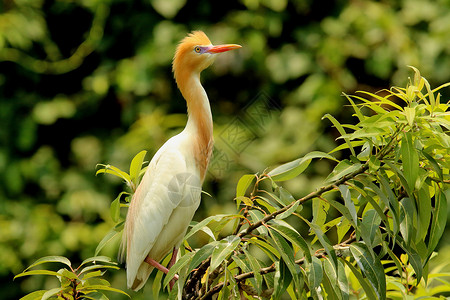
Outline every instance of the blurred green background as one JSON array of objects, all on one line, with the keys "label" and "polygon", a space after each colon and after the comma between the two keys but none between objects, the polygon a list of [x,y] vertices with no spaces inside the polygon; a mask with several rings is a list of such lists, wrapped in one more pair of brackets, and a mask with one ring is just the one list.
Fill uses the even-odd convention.
[{"label": "blurred green background", "polygon": [[[0,293],[2,299],[17,299],[32,290],[55,287],[55,279],[41,276],[12,280],[13,276],[40,257],[48,255],[68,256],[76,264],[93,255],[98,243],[113,224],[109,212],[109,204],[123,187],[122,183],[108,175],[95,177],[96,163],[109,163],[126,170],[133,156],[145,148],[151,156],[171,136],[179,132],[186,122],[185,103],[175,85],[171,71],[171,61],[177,42],[191,30],[204,30],[214,43],[239,43],[244,48],[220,56],[212,67],[203,73],[202,80],[210,99],[214,118],[216,147],[204,188],[212,197],[205,196],[195,217],[197,221],[210,215],[235,211],[233,197],[238,179],[242,174],[260,172],[268,167],[297,158],[312,150],[330,151],[335,145],[336,132],[320,117],[329,112],[344,124],[352,121],[351,111],[341,93],[353,93],[358,90],[375,91],[395,85],[405,86],[411,73],[407,65],[415,65],[434,87],[450,80],[450,1],[407,0],[399,1],[306,1],[268,0],[215,1],[157,0],[133,1],[121,0],[0,0],[0,178]],[[326,162],[318,162],[306,173],[285,184],[296,198],[320,185],[332,167]],[[125,289],[125,271],[107,272],[114,287]],[[103,250],[102,254],[116,258],[117,243]],[[200,245],[208,238],[200,236],[192,243]],[[448,91],[443,91],[443,100],[448,101]],[[119,295],[111,294],[111,299],[124,299]],[[142,293],[132,294],[134,299],[142,297]],[[144,289],[151,294],[151,283]]]}]

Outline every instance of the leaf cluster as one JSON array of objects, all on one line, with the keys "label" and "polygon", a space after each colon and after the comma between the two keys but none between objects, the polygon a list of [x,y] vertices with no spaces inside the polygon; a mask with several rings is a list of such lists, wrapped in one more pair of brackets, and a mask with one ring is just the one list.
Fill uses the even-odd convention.
[{"label": "leaf cluster", "polygon": [[[60,283],[60,287],[53,288],[49,290],[37,290],[21,298],[21,300],[38,300],[55,299],[76,300],[80,299],[105,300],[109,298],[103,293],[107,291],[119,293],[129,296],[126,293],[118,289],[111,287],[110,283],[103,277],[107,270],[116,270],[120,269],[114,261],[113,263],[109,257],[101,256],[97,256],[86,259],[76,268],[72,267],[70,260],[65,257],[59,256],[46,256],[37,260],[22,272],[14,277],[14,279],[25,276],[38,275],[45,275],[56,276]],[[47,263],[56,263],[66,265],[57,271],[53,271],[46,269],[35,269],[35,267]]]},{"label": "leaf cluster", "polygon": [[[428,262],[436,248],[445,228],[447,207],[446,193],[449,181],[449,123],[448,103],[441,103],[440,95],[435,93],[448,84],[433,90],[417,69],[413,68],[415,75],[406,88],[394,88],[376,93],[361,92],[355,96],[346,96],[358,121],[355,125],[339,123],[332,115],[325,115],[337,129],[344,143],[329,153],[313,152],[262,174],[244,175],[238,182],[235,199],[240,214],[212,216],[193,226],[185,241],[186,254],[174,265],[164,283],[166,285],[175,273],[183,274],[180,279],[185,299],[205,299],[215,294],[220,299],[238,299],[242,296],[279,299],[286,292],[292,299],[309,298],[349,299],[352,294],[374,299],[387,299],[392,295],[405,297],[413,293],[413,287],[422,282],[427,283],[429,275]],[[296,177],[305,170],[313,159],[331,159],[338,162],[321,188],[297,200],[282,186],[282,182]],[[187,239],[200,230],[209,234],[211,241],[199,249],[191,249]],[[347,148],[351,154],[348,159],[338,160],[330,154]],[[303,207],[311,207],[312,213],[309,218]],[[307,233],[301,232],[302,225],[310,229]],[[232,233],[227,233],[228,224],[232,224]]]}]

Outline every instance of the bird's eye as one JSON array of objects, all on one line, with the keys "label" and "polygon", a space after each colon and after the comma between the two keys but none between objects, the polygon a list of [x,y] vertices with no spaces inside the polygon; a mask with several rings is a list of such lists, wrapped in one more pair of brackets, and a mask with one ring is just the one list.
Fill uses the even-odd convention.
[{"label": "bird's eye", "polygon": [[196,53],[200,53],[201,52],[201,48],[198,46],[197,45],[194,49],[194,50]]}]

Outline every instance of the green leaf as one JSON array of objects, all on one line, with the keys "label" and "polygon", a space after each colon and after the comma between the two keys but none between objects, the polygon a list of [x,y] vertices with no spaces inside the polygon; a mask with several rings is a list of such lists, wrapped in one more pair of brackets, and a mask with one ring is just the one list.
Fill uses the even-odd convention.
[{"label": "green leaf", "polygon": [[95,254],[93,255],[97,256],[102,249],[103,249],[105,245],[115,238],[117,236],[122,234],[123,226],[124,222],[122,222],[120,223],[115,225],[103,238],[98,245],[95,251]]},{"label": "green leaf", "polygon": [[279,260],[279,255],[278,251],[275,248],[265,241],[259,239],[255,237],[253,237],[249,239],[246,241],[250,244],[253,244],[257,246],[259,248],[266,253],[266,254],[271,260],[275,262]]},{"label": "green leaf", "polygon": [[356,209],[354,203],[351,198],[350,190],[349,189],[346,185],[342,184],[338,187],[345,202],[345,206],[347,207],[352,218],[352,220],[350,220],[353,224],[357,224],[357,219],[358,221]]},{"label": "green leaf", "polygon": [[99,269],[112,269],[116,270],[120,269],[119,267],[112,265],[93,265],[83,268],[80,272],[80,274],[94,270]]},{"label": "green leaf", "polygon": [[[192,228],[185,237],[184,239],[186,240],[192,236],[192,235],[201,230],[202,230],[203,227],[207,226],[210,222],[214,221],[218,222],[227,217],[232,217],[230,216],[225,214],[221,214],[219,215],[211,216],[206,218],[200,222],[194,225]],[[237,216],[241,217],[242,216],[236,215]]]},{"label": "green leaf", "polygon": [[176,262],[169,270],[164,280],[163,286],[166,287],[169,283],[180,270],[191,261],[192,257],[196,254],[193,252],[189,252],[180,257]]},{"label": "green leaf", "polygon": [[351,97],[344,93],[343,94],[351,104],[354,110],[357,117],[358,117],[359,121],[363,121],[365,119],[364,115],[363,115],[358,107],[351,98]]},{"label": "green leaf", "polygon": [[255,282],[255,286],[254,286],[259,296],[261,294],[262,290],[262,280],[263,278],[260,272],[261,268],[261,267],[254,255],[250,254],[247,250],[243,249],[245,255],[249,262],[252,271],[254,275]]},{"label": "green leaf", "polygon": [[402,139],[400,148],[402,157],[403,173],[410,189],[412,192],[415,188],[415,184],[418,177],[419,171],[419,157],[416,149],[414,143],[412,136],[410,132],[405,132]]},{"label": "green leaf", "polygon": [[434,158],[424,150],[421,151],[423,152],[421,152],[430,163],[432,167],[438,176],[441,181],[443,181],[443,173],[441,168]]},{"label": "green leaf", "polygon": [[294,279],[300,271],[299,267],[295,263],[293,250],[285,240],[277,231],[272,228],[270,228],[269,233],[274,243],[274,245],[278,250],[283,260],[286,264],[293,277]]},{"label": "green leaf", "polygon": [[313,223],[319,225],[317,226],[321,226],[325,224],[328,213],[330,206],[329,202],[325,201],[322,199],[318,198],[314,198],[312,201],[313,215]]},{"label": "green leaf", "polygon": [[317,257],[313,256],[312,259],[311,263],[309,265],[308,272],[309,288],[311,289],[315,289],[320,286],[321,283],[323,278],[323,275],[321,262]]},{"label": "green leaf", "polygon": [[362,164],[358,163],[355,163],[355,164],[346,159],[347,160],[342,160],[334,169],[329,175],[326,179],[326,182],[332,182],[337,180],[345,176],[354,172],[360,168]]},{"label": "green leaf", "polygon": [[312,159],[319,158],[326,158],[331,160],[338,161],[334,157],[326,153],[318,151],[314,151],[309,153],[303,157],[287,163],[277,167],[268,173],[267,175],[271,177],[275,181],[284,181],[289,180],[296,177],[302,173],[309,165]]},{"label": "green leaf", "polygon": [[354,274],[358,281],[361,285],[366,294],[367,299],[379,299],[379,298],[375,293],[374,288],[369,284],[367,279],[363,277],[361,273],[359,272],[357,268],[354,267],[352,263],[344,259],[340,260],[343,261],[349,268],[353,274]]},{"label": "green leaf", "polygon": [[130,171],[129,175],[131,180],[131,182],[133,182],[135,187],[137,187],[139,179],[139,175],[142,168],[142,165],[144,161],[145,156],[147,152],[147,151],[144,150],[140,152],[132,159],[132,161],[130,165]]},{"label": "green leaf", "polygon": [[[369,209],[364,213],[361,224],[360,228],[363,233],[361,234],[363,238],[365,243],[370,247],[374,247],[381,241],[381,235],[379,230],[379,226],[381,221],[379,214],[373,209]],[[376,239],[377,235],[380,239],[378,240]]]},{"label": "green leaf", "polygon": [[[327,114],[322,117],[322,120],[326,118],[329,119],[339,132],[341,136],[347,135],[345,130],[342,126],[334,117],[329,114]],[[350,150],[353,156],[357,156],[356,155],[355,151],[351,144],[349,139],[348,138],[344,138],[345,141],[349,147]]]},{"label": "green leaf", "polygon": [[308,245],[301,235],[296,231],[293,229],[286,226],[284,226],[280,224],[272,224],[274,225],[270,225],[270,227],[278,232],[288,240],[294,245],[297,245],[303,252],[308,262],[311,262],[311,251]]},{"label": "green leaf", "polygon": [[210,270],[212,271],[216,269],[236,248],[239,244],[241,240],[238,236],[231,235],[220,241],[216,246],[212,253],[211,257]]},{"label": "green leaf", "polygon": [[130,184],[131,180],[130,175],[125,172],[114,166],[110,165],[107,165],[99,164],[96,166],[102,166],[103,168],[104,169],[99,169],[96,173],[96,175],[103,173],[105,173],[113,175],[118,177],[122,179],[128,184]]},{"label": "green leaf", "polygon": [[257,176],[248,174],[243,176],[239,179],[236,189],[236,198],[243,196],[245,196],[245,194],[248,188],[256,178],[256,177]]},{"label": "green leaf", "polygon": [[129,297],[130,298],[131,298],[127,293],[119,289],[108,286],[102,285],[92,285],[87,288],[83,288],[79,290],[102,290],[109,291],[113,292],[120,293]]},{"label": "green leaf", "polygon": [[297,200],[289,209],[282,213],[276,216],[276,219],[284,219],[288,217],[294,213],[297,209],[299,207],[299,203]]},{"label": "green leaf", "polygon": [[345,271],[345,267],[340,259],[338,262],[338,270],[337,268],[338,279],[337,277],[338,282],[337,286],[341,292],[342,300],[347,300],[349,299],[349,295],[350,293],[348,280],[347,275]]},{"label": "green leaf", "polygon": [[111,217],[114,222],[118,222],[120,217],[120,199],[122,195],[125,192],[121,192],[111,204],[110,209],[110,213]]},{"label": "green leaf", "polygon": [[413,201],[408,197],[404,197],[400,202],[400,219],[402,220],[400,224],[400,232],[401,232],[404,239],[408,246],[409,246],[411,242],[413,237],[415,237],[415,232],[414,223],[413,225],[414,220],[415,210]]},{"label": "green leaf", "polygon": [[292,280],[292,276],[283,260],[279,261],[276,261],[275,264],[274,285],[274,291],[272,295],[272,299],[277,300],[281,298],[281,297],[288,287]]},{"label": "green leaf", "polygon": [[83,261],[79,267],[77,268],[79,268],[84,265],[91,262],[97,263],[100,262],[108,263],[112,264],[117,265],[117,263],[112,261],[110,257],[104,256],[93,256],[95,257],[91,257]]},{"label": "green leaf", "polygon": [[210,243],[203,246],[203,247],[196,251],[190,263],[188,270],[188,272],[190,272],[196,268],[206,259],[210,256],[215,248],[215,246],[220,242],[216,241],[214,241]]},{"label": "green leaf", "polygon": [[323,232],[319,226],[317,224],[311,223],[306,219],[302,218],[309,226],[314,232],[319,241],[324,248],[326,252],[326,253],[330,255],[334,264],[337,265],[337,258],[336,253],[327,237]]},{"label": "green leaf", "polygon": [[416,114],[415,108],[409,107],[405,107],[403,112],[409,125],[410,126],[412,127],[414,123],[415,119],[415,112]]},{"label": "green leaf", "polygon": [[447,220],[447,201],[445,193],[440,190],[435,196],[435,208],[433,213],[433,217],[430,232],[430,236],[428,244],[429,256],[433,252],[437,245],[445,229],[446,224]]},{"label": "green leaf", "polygon": [[54,288],[47,291],[43,294],[41,300],[45,300],[51,298],[53,296],[54,296],[63,290],[64,289],[60,287],[58,288]]},{"label": "green leaf", "polygon": [[70,260],[65,257],[59,256],[46,256],[37,260],[32,264],[23,271],[25,271],[31,268],[44,263],[55,262],[63,263],[64,264],[70,267],[71,265],[71,264]]},{"label": "green leaf", "polygon": [[62,275],[54,271],[44,270],[32,270],[30,271],[25,271],[16,275],[14,278],[14,279],[25,276],[36,275],[47,275],[58,276]]},{"label": "green leaf", "polygon": [[102,273],[104,273],[100,270],[95,271],[86,273],[83,277],[83,280],[88,280],[86,279],[94,278],[102,276]]},{"label": "green leaf", "polygon": [[377,257],[374,258],[369,250],[365,244],[357,242],[350,245],[350,250],[357,264],[369,281],[374,289],[374,290],[377,295],[377,299],[386,299],[386,281],[383,267],[381,263]]},{"label": "green leaf", "polygon": [[284,188],[280,186],[280,187],[277,188],[279,192],[280,197],[279,198],[280,201],[279,202],[285,206],[292,204],[292,202],[296,201],[296,200],[289,191]]},{"label": "green leaf", "polygon": [[417,229],[416,242],[421,241],[419,240],[424,240],[427,235],[429,231],[429,227],[431,219],[432,211],[431,200],[432,200],[430,195],[428,186],[424,186],[417,192],[418,198],[417,204],[418,206],[417,210],[418,214],[418,220]]},{"label": "green leaf", "polygon": [[43,298],[41,297],[45,294],[46,290],[37,290],[39,291],[35,291],[19,299],[22,300],[39,300]]}]

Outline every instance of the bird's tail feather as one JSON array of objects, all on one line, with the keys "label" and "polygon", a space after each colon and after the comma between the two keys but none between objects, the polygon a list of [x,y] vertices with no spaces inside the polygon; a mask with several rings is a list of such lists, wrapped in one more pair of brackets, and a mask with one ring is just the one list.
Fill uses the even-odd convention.
[{"label": "bird's tail feather", "polygon": [[128,289],[129,288],[130,288],[135,291],[139,290],[144,286],[148,279],[154,267],[150,265],[145,262],[143,262],[140,266],[134,278],[131,277],[127,278]]}]

